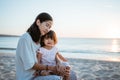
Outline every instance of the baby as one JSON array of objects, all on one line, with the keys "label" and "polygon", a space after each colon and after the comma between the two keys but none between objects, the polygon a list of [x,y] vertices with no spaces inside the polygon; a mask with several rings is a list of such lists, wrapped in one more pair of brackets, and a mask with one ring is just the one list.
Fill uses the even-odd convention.
[{"label": "baby", "polygon": [[[50,30],[46,35],[42,36],[41,41],[41,47],[40,47],[37,55],[38,63],[43,64],[48,66],[52,66],[50,65],[55,66],[57,65],[57,67],[62,66],[60,65],[65,66],[66,66],[66,69],[70,70],[70,66],[68,62],[67,63],[67,59],[64,58],[58,51],[58,50],[55,45],[57,43],[57,39],[56,35],[54,31]],[[58,75],[63,77],[63,80],[69,80],[69,76],[65,76],[64,73],[59,73],[57,72],[55,73],[49,70],[40,70],[42,71],[38,71],[35,73],[42,76],[51,75]]]}]

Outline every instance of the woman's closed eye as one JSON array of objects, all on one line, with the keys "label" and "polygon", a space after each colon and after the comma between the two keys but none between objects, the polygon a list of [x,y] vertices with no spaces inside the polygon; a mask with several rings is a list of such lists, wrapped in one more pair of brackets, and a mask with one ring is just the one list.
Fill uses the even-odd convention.
[{"label": "woman's closed eye", "polygon": [[46,26],[47,27],[50,29],[51,28],[50,24],[47,23]]}]

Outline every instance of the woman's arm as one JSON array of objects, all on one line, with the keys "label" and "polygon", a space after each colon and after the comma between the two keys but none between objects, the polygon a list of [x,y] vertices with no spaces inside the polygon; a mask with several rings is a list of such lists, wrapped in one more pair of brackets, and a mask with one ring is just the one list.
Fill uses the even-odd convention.
[{"label": "woman's arm", "polygon": [[56,66],[50,66],[41,64],[35,63],[33,67],[32,68],[32,69],[37,70],[47,70],[56,71]]}]

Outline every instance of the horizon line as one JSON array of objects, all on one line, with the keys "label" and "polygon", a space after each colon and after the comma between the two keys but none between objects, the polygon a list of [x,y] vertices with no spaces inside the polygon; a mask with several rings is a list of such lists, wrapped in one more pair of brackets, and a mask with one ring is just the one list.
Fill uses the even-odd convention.
[{"label": "horizon line", "polygon": [[[72,37],[57,37],[60,38],[85,38],[98,39],[120,39],[120,38],[116,38],[108,37],[74,37],[70,36]],[[22,35],[18,35],[6,34],[0,34],[0,37],[20,37]]]}]

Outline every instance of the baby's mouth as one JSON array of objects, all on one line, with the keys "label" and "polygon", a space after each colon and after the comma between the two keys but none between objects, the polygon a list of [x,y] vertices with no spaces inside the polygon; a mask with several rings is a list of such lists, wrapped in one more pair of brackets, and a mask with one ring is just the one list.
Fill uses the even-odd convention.
[{"label": "baby's mouth", "polygon": [[48,43],[46,44],[50,44],[52,43]]}]

